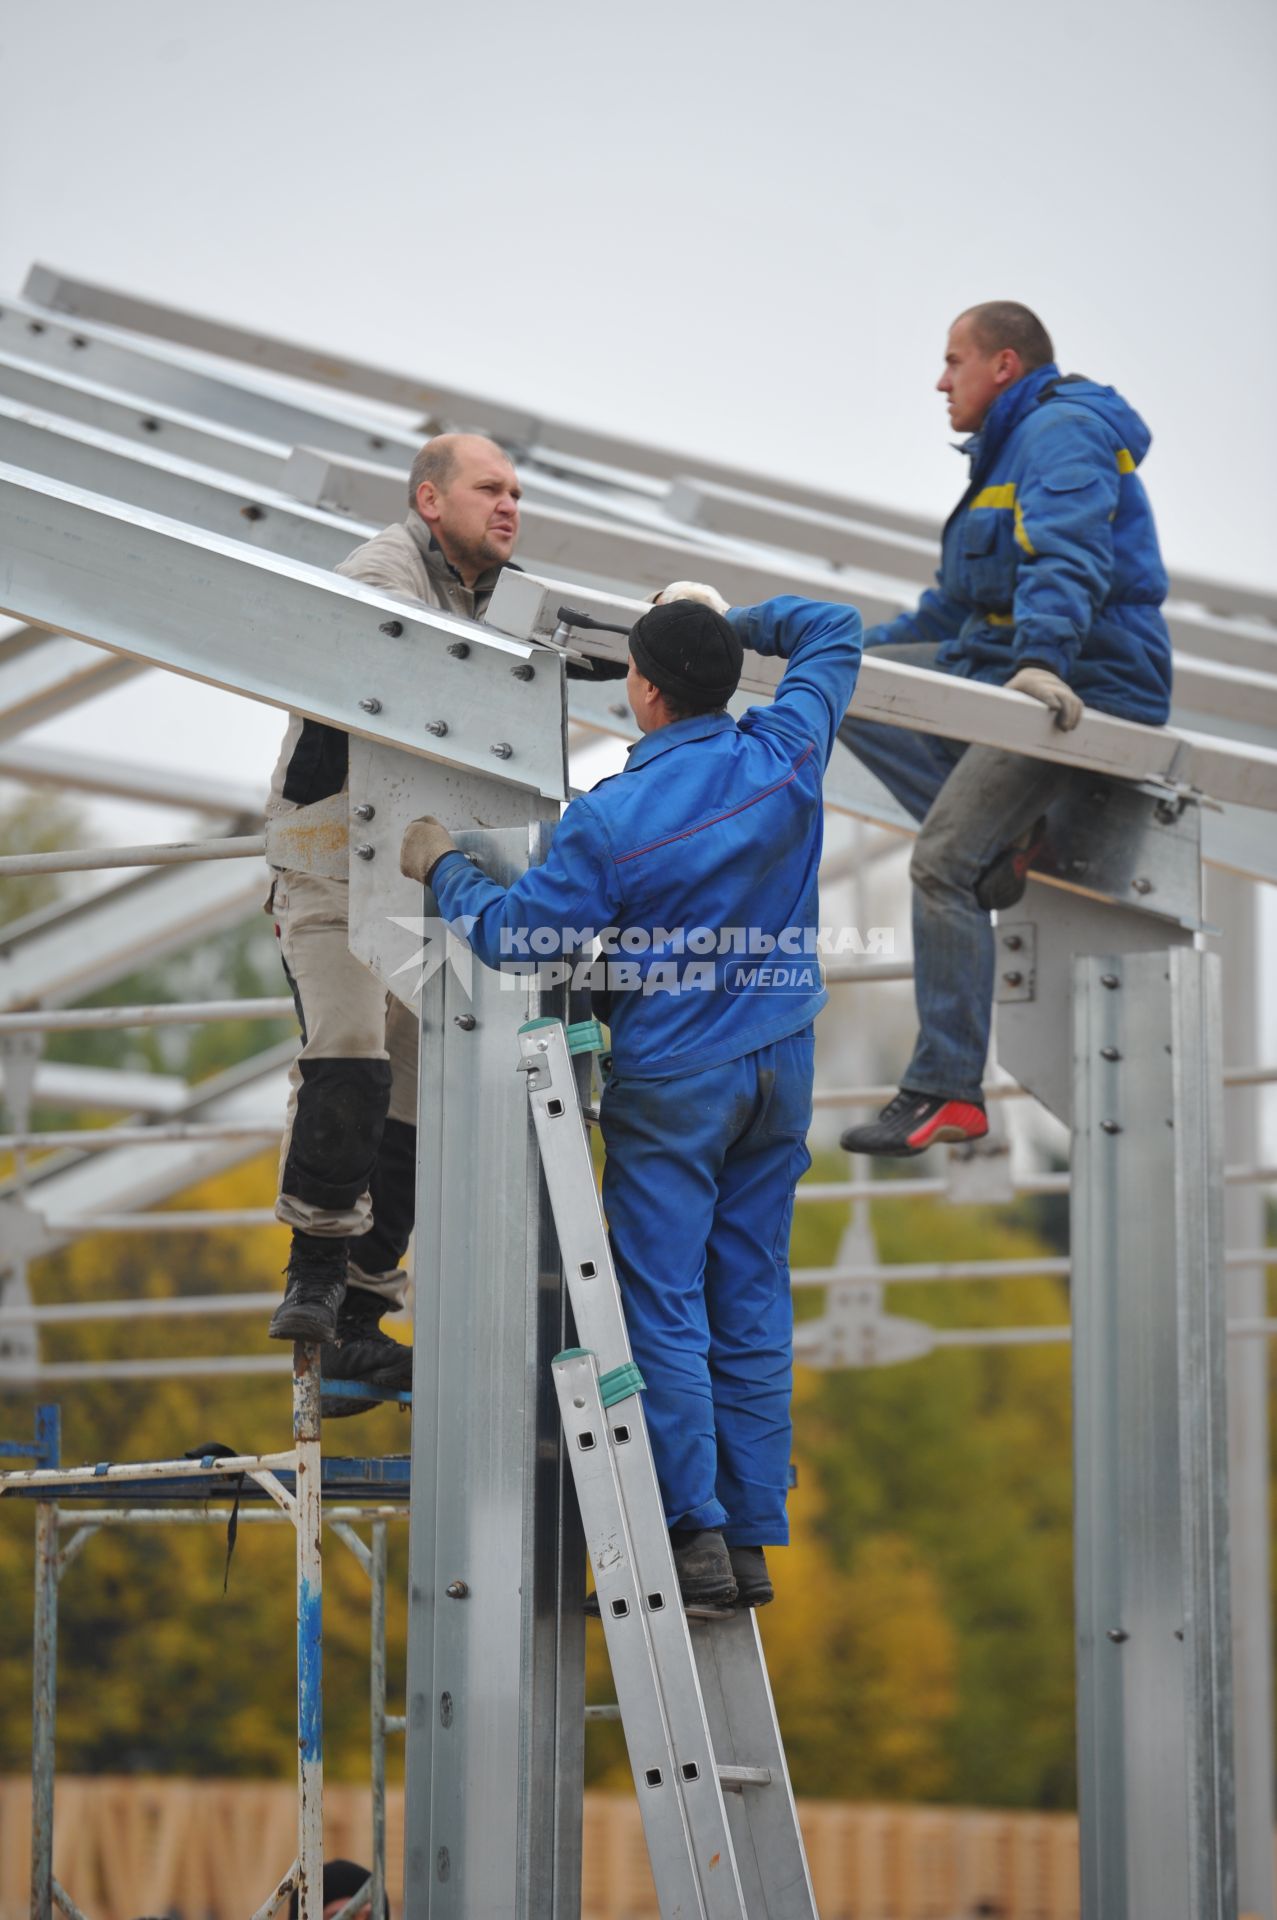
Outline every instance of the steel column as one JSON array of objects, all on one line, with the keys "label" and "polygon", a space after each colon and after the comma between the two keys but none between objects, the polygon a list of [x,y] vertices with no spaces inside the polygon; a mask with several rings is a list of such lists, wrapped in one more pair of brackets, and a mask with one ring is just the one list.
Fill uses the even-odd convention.
[{"label": "steel column", "polygon": [[1073,1311],[1076,1586],[1082,1910],[1089,1920],[1229,1920],[1236,1914],[1229,1609],[1218,962],[1192,949],[1079,959],[1075,966]]},{"label": "steel column", "polygon": [[[405,1911],[411,1920],[577,1920],[583,1757],[583,1549],[573,1506],[564,1511],[564,1463],[550,1365],[566,1334],[558,1253],[543,1201],[539,1159],[518,1067],[518,1027],[541,1012],[563,1013],[563,994],[500,976],[475,962],[468,990],[448,966],[423,989],[408,1664]],[[549,829],[539,825],[458,836],[492,876],[507,883],[544,852]]]},{"label": "steel column", "polygon": [[[1229,1343],[1228,1396],[1233,1652],[1235,1662],[1238,1892],[1240,1913],[1248,1920],[1274,1920],[1271,1537],[1269,1472],[1268,1353],[1266,1342],[1250,1338]],[[1262,1021],[1257,968],[1259,932],[1254,884],[1232,874],[1212,871],[1208,879],[1207,914],[1225,930],[1220,958],[1226,987],[1223,1003],[1224,1058],[1240,1063],[1254,1058]],[[1229,1249],[1257,1248],[1264,1243],[1265,1198],[1257,1186],[1234,1184],[1225,1201],[1226,1236]],[[1256,1091],[1241,1085],[1225,1104],[1224,1144],[1228,1159],[1239,1162],[1258,1152],[1261,1112]],[[1261,1268],[1230,1269],[1226,1289],[1230,1319],[1262,1321],[1266,1313],[1266,1275]]]}]

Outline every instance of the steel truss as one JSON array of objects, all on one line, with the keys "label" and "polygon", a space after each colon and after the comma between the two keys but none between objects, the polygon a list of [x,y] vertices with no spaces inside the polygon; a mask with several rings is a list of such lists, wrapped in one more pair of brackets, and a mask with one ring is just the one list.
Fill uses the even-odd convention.
[{"label": "steel truss", "polygon": [[[0,526],[15,556],[7,610],[35,626],[0,644],[0,729],[16,730],[146,663],[194,675],[338,724],[352,734],[351,801],[377,813],[352,870],[352,929],[420,909],[392,873],[398,829],[409,807],[498,824],[469,844],[511,878],[537,853],[564,794],[561,652],[623,654],[623,643],[575,625],[567,607],[629,622],[668,577],[706,574],[739,602],[786,589],[858,603],[872,620],[911,602],[934,557],[935,528],[908,516],[535,418],[516,409],[246,333],[38,270],[0,323]],[[1126,1595],[1179,1595],[1184,1636],[1168,1656],[1158,1609],[1120,1628],[1120,1689],[1083,1628],[1084,1852],[1099,1912],[1223,1920],[1232,1897],[1221,1448],[1222,1243],[1212,1197],[1223,1191],[1215,1106],[1195,1130],[1179,1120],[1195,1091],[1220,1084],[1201,934],[1200,860],[1277,881],[1270,818],[1277,805],[1277,600],[1177,575],[1171,612],[1181,704],[1207,732],[1134,728],[1092,714],[1068,737],[1018,697],[866,661],[855,705],[874,718],[1064,761],[1113,779],[1125,825],[1085,884],[1059,871],[1022,908],[1038,957],[1002,995],[1004,1057],[1022,1084],[1074,1121],[1077,1246],[1079,1412],[1116,1437],[1119,1399],[1153,1354],[1164,1391],[1147,1403],[1112,1507],[1096,1459],[1080,1453],[1079,1620],[1092,1622]],[[410,1919],[476,1920],[491,1911],[569,1920],[576,1867],[572,1798],[581,1722],[574,1675],[579,1565],[544,1363],[562,1314],[535,1174],[501,1079],[514,1022],[556,1006],[548,986],[511,995],[481,978],[473,1002],[438,975],[424,997],[423,1115],[446,1105],[458,1137],[426,1149],[417,1217],[433,1224],[417,1262],[437,1323],[418,1349],[409,1677]],[[375,525],[398,515],[423,412],[433,424],[481,425],[524,456],[526,573],[506,575],[481,628],[371,593],[322,571]],[[55,1005],[123,970],[137,909],[172,942],[198,910],[235,915],[228,862],[158,874],[21,929],[0,969],[3,1005]],[[175,1191],[203,1151],[235,1156],[251,1077],[183,1114],[188,1136],[51,1167],[33,1186],[62,1235],[140,1216],[101,1204],[118,1169],[138,1158],[129,1198]],[[881,1285],[912,1270],[846,1263],[794,1279],[826,1288],[827,1315],[803,1334],[818,1365],[907,1357],[921,1335],[882,1310]],[[1179,1304],[1139,1268],[1145,1319],[1135,1328],[1114,1281],[1114,1169],[1134,1151],[1141,1185],[1174,1193],[1159,1272],[1178,1261]],[[1272,1874],[1255,1809],[1271,1791],[1270,1729],[1249,1741],[1242,1819],[1242,1905],[1269,1912]],[[1098,967],[1118,981],[1137,1056],[1169,1044],[1171,1066],[1140,1081],[1089,1058],[1088,1028],[1117,1004]],[[842,755],[826,787],[827,806],[899,831],[912,824]],[[566,711],[577,726],[632,737],[616,691],[574,682]],[[1132,1775],[1129,1727],[1168,1726],[1159,1796]],[[1055,970],[1079,967],[1077,1043],[1048,1022]],[[878,1201],[951,1184],[854,1182],[820,1196]],[[483,1393],[459,1397],[448,1355],[487,1355]],[[1157,1496],[1156,1529],[1133,1545],[1119,1505]],[[1230,1138],[1234,1193],[1273,1178]],[[1193,1851],[1183,1876],[1167,1871],[1166,1807]],[[1233,1310],[1231,1330],[1248,1351],[1272,1329],[1261,1313]],[[953,1165],[952,1198],[989,1197],[989,1174]],[[476,1166],[485,1153],[511,1202],[496,1222]],[[1160,1456],[1180,1463],[1154,1490],[1140,1466],[1153,1428]],[[1068,1337],[1068,1328],[979,1330],[981,1342]],[[1253,1272],[1268,1251],[1243,1235],[1226,1265]],[[96,976],[83,959],[89,925],[109,931]],[[1178,1124],[1158,1131],[1143,1108],[1165,1097]],[[505,1302],[477,1283],[495,1270],[512,1276]],[[766,698],[775,680],[764,664],[744,693]],[[399,954],[360,951],[386,977]],[[428,711],[401,697],[421,679]],[[70,550],[81,568],[72,580],[56,564]],[[1119,1085],[1139,1123],[1112,1108]],[[149,1187],[140,1167],[171,1156]],[[459,1490],[485,1487],[481,1513]],[[1052,1174],[1020,1189],[1062,1190]],[[1115,1375],[1093,1356],[1117,1351]]]}]

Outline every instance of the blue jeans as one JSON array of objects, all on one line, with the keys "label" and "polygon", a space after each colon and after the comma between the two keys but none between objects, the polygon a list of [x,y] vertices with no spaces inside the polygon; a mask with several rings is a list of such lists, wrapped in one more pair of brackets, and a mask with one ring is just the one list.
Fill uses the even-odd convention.
[{"label": "blue jeans", "polygon": [[[1014,753],[846,717],[839,728],[839,738],[921,824],[911,863],[914,976],[919,1037],[900,1084],[916,1091],[968,1101],[980,1101],[992,1019],[996,948],[989,913],[975,898],[974,887],[984,867],[1042,815],[1062,792],[1088,777],[1064,766]],[[932,668],[937,644],[891,644],[874,649],[872,657]]]},{"label": "blue jeans", "polygon": [[784,1545],[788,1539],[786,1508],[791,1437],[792,1319],[788,1256],[795,1185],[810,1163],[805,1139],[811,1119],[814,1043],[812,1026],[717,1068],[662,1081],[609,1080],[600,1111],[606,1151],[603,1197],[633,1355],[645,1380],[644,1408],[669,1526],[721,1529],[729,1545]]}]

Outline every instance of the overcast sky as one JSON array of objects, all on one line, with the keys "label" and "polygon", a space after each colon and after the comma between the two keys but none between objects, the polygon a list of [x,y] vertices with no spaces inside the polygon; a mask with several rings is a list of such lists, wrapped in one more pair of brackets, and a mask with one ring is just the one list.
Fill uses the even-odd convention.
[{"label": "overcast sky", "polygon": [[1277,7],[1258,0],[1072,0],[1063,5],[807,0],[655,0],[625,8],[573,0],[440,6],[436,0],[223,0],[199,8],[179,0],[5,0],[0,9],[0,291],[18,289],[31,260],[518,401],[532,408],[939,514],[963,479],[934,386],[947,321],[975,299],[1012,296],[1035,306],[1054,334],[1062,366],[1117,385],[1146,417],[1155,440],[1145,471],[1171,563],[1276,586],[1277,233]]},{"label": "overcast sky", "polygon": [[[436,0],[216,0],[1,0],[0,292],[18,290],[32,261],[601,427],[940,515],[963,483],[935,383],[947,322],[971,301],[1007,295],[1035,306],[1054,334],[1062,366],[1117,385],[1149,421],[1154,444],[1144,470],[1170,564],[1277,588],[1277,223],[1277,7],[1259,0],[1073,0],[1064,5],[832,0],[655,0],[625,8],[573,0],[440,6]],[[51,737],[265,779],[280,732],[278,717],[193,687],[153,681],[56,722]]]},{"label": "overcast sky", "polygon": [[[940,515],[964,479],[935,385],[947,322],[975,299],[1011,295],[1034,305],[1054,333],[1061,365],[1116,384],[1147,417],[1155,440],[1144,469],[1170,564],[1277,587],[1277,221],[1277,7],[1263,0],[1079,0],[1063,6],[805,0],[655,0],[627,9],[569,0],[442,7],[436,0],[226,0],[199,8],[180,0],[4,0],[0,8],[0,292],[19,289],[33,261],[609,429]],[[189,688],[133,748],[198,754],[210,696]],[[279,722],[262,711],[219,733],[246,778],[271,757]],[[98,711],[59,723],[61,738],[103,728]]]}]

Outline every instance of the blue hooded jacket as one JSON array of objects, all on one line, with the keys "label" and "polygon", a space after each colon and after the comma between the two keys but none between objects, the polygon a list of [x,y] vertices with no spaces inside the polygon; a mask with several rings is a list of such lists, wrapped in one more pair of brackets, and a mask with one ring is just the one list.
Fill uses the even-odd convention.
[{"label": "blue hooded jacket", "polygon": [[1023,377],[996,400],[979,432],[962,446],[972,463],[968,490],[945,525],[937,587],[924,593],[918,609],[867,632],[864,645],[939,640],[938,670],[1001,685],[1026,665],[1044,665],[1070,684],[1087,705],[1125,719],[1163,725],[1170,711],[1171,641],[1160,609],[1168,588],[1149,501],[1136,471],[1152,440],[1142,418],[1113,390],[1047,365]]},{"label": "blue hooded jacket", "polygon": [[826,1002],[818,951],[818,875],[823,829],[822,781],[840,722],[853,693],[861,651],[861,621],[855,608],[784,597],[728,614],[744,646],[788,662],[771,705],[751,708],[738,721],[723,710],[682,719],[648,734],[630,749],[627,767],[570,803],[543,863],[504,889],[459,853],[446,854],[430,880],[441,914],[487,966],[528,966],[588,948],[587,935],[605,935],[602,981],[615,1073],[623,1078],[659,1079],[718,1066],[806,1028]]}]

